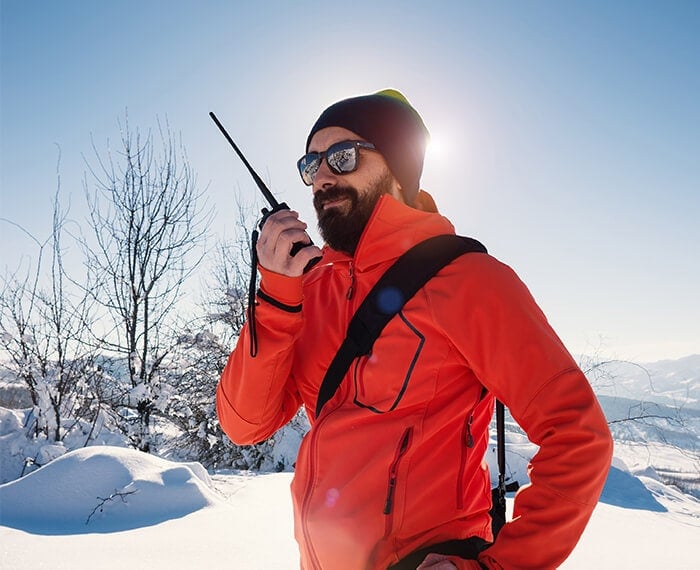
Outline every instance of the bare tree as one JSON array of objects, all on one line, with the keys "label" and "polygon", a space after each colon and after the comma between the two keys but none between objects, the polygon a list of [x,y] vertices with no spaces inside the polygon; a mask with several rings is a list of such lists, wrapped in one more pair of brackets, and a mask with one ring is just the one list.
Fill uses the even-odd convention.
[{"label": "bare tree", "polygon": [[179,377],[178,390],[168,402],[168,417],[181,429],[181,435],[173,441],[171,454],[179,459],[198,460],[208,467],[223,467],[260,470],[278,470],[291,469],[296,456],[294,450],[309,427],[308,421],[302,409],[290,423],[268,440],[252,446],[239,446],[230,441],[221,430],[216,414],[215,391],[221,374],[245,320],[249,300],[250,276],[258,274],[256,268],[251,268],[250,231],[255,223],[255,207],[246,207],[239,198],[237,205],[238,217],[233,240],[219,243],[214,250],[210,271],[202,289],[208,293],[201,303],[203,316],[183,327],[172,363]]},{"label": "bare tree", "polygon": [[223,343],[230,347],[242,328],[245,321],[249,295],[251,272],[256,275],[257,269],[252,264],[250,228],[255,224],[255,213],[258,209],[254,206],[246,207],[239,198],[237,204],[238,219],[234,239],[228,242],[218,242],[214,252],[213,261],[207,282],[204,288],[209,294],[203,301],[206,323],[212,327]]},{"label": "bare tree", "polygon": [[[31,398],[32,406],[30,428],[36,436],[42,434],[50,441],[60,441],[82,420],[94,420],[97,399],[94,390],[100,371],[96,364],[97,351],[89,343],[89,330],[92,312],[92,306],[84,292],[86,288],[69,290],[63,263],[62,237],[66,216],[59,204],[60,183],[54,198],[52,234],[42,243],[24,230],[38,245],[38,254],[35,268],[18,269],[1,277],[0,306],[0,346],[8,357],[10,368],[26,387]],[[47,275],[43,275],[44,252],[50,246],[50,267]]]},{"label": "bare tree", "polygon": [[110,324],[101,333],[101,344],[126,362],[130,388],[121,404],[136,413],[138,419],[130,434],[135,445],[144,451],[150,448],[150,423],[159,395],[159,372],[173,344],[171,328],[177,301],[181,298],[185,281],[202,259],[196,250],[203,244],[211,214],[204,207],[203,198],[182,145],[166,126],[158,125],[157,138],[150,131],[144,136],[130,129],[127,118],[120,126],[120,150],[101,155],[93,144],[97,165],[90,168],[94,184],[91,189],[86,179],[85,190],[90,210],[89,221],[93,241],[85,240],[88,263],[95,284],[90,292],[105,312]]},{"label": "bare tree", "polygon": [[208,467],[224,464],[247,468],[244,453],[226,438],[218,424],[215,406],[215,391],[221,373],[245,320],[248,297],[248,285],[251,265],[249,228],[255,223],[252,212],[239,201],[237,206],[238,218],[233,241],[217,243],[210,256],[209,270],[203,282],[202,290],[206,292],[200,302],[201,316],[182,327],[172,362],[179,377],[177,393],[168,402],[167,416],[180,428],[182,435],[174,442],[178,458],[199,461]]}]

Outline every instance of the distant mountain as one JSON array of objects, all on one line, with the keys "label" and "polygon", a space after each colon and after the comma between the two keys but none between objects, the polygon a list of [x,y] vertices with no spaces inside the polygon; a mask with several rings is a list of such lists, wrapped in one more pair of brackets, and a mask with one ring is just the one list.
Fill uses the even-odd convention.
[{"label": "distant mountain", "polygon": [[591,359],[582,358],[582,366],[597,394],[602,395],[655,403],[676,408],[680,407],[686,410],[700,410],[700,353],[675,360],[665,360],[648,363],[636,363],[618,360],[596,362]]},{"label": "distant mountain", "polygon": [[652,402],[612,396],[599,395],[598,399],[609,423],[610,428],[616,440],[621,441],[646,443],[655,442],[672,445],[689,450],[700,450],[700,410],[689,408],[680,408]]}]

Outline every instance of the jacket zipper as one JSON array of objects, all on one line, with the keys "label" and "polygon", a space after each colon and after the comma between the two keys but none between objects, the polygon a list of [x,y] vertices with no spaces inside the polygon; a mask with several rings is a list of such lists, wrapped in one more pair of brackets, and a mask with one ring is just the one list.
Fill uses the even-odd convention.
[{"label": "jacket zipper", "polygon": [[[311,538],[307,524],[308,514],[316,480],[316,461],[318,434],[322,425],[333,411],[324,408],[324,412],[316,421],[315,427],[310,434],[308,467],[310,475],[306,487],[301,509],[301,521],[302,531],[312,567],[315,570],[321,570],[321,564],[315,551]],[[350,283],[346,296],[348,300],[352,300],[355,289],[355,276],[353,263],[351,260],[348,271],[350,279]]]},{"label": "jacket zipper", "polygon": [[353,297],[355,289],[355,279],[354,266],[352,260],[349,264],[349,270],[350,284],[346,296],[347,300],[351,300]]},{"label": "jacket zipper", "polygon": [[328,417],[331,412],[327,411],[316,421],[315,429],[308,436],[312,438],[309,443],[309,463],[308,467],[310,476],[306,488],[302,505],[301,519],[303,534],[311,563],[314,570],[321,570],[321,565],[312,543],[310,534],[307,526],[308,512],[315,483],[316,477],[316,461],[314,460],[316,456],[318,435],[321,425]]},{"label": "jacket zipper", "polygon": [[461,441],[461,455],[459,471],[457,481],[457,506],[458,510],[462,510],[464,507],[464,476],[466,468],[467,458],[469,450],[474,446],[474,441],[471,429],[476,406],[474,406],[470,412],[464,424]]},{"label": "jacket zipper", "polygon": [[383,512],[386,516],[385,523],[385,535],[389,536],[393,527],[394,505],[396,487],[399,467],[403,458],[408,450],[410,446],[412,431],[412,426],[404,431],[395,455],[394,459],[390,465],[387,494]]}]

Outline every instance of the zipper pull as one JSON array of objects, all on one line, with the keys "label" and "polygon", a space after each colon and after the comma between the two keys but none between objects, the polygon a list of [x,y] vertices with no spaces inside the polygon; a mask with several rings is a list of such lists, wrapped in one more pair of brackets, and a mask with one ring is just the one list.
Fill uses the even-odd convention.
[{"label": "zipper pull", "polygon": [[351,300],[354,294],[355,286],[355,280],[354,267],[352,262],[350,262],[349,267],[350,285],[346,297],[349,300]]},{"label": "zipper pull", "polygon": [[405,431],[393,462],[390,468],[390,475],[387,495],[385,503],[384,512],[385,515],[390,515],[393,508],[394,495],[396,488],[399,462],[408,449],[409,445],[412,428],[408,427]]},{"label": "zipper pull", "polygon": [[391,512],[393,507],[393,497],[395,489],[396,483],[396,477],[392,476],[390,480],[388,492],[383,513],[388,516]]},{"label": "zipper pull", "polygon": [[474,444],[474,440],[471,431],[471,427],[473,419],[473,415],[470,415],[470,416],[467,423],[467,433],[466,444],[467,448],[472,448]]}]

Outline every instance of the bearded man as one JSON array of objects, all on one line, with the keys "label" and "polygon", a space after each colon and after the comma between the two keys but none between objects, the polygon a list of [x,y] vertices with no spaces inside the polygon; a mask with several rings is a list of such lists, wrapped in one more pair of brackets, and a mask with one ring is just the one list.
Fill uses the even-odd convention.
[{"label": "bearded man", "polygon": [[[350,318],[379,278],[406,250],[432,236],[455,233],[452,224],[437,212],[432,198],[419,187],[428,133],[420,116],[400,93],[389,91],[342,100],[325,110],[311,129],[298,166],[303,182],[312,188],[320,233],[326,243],[322,250],[310,244],[291,256],[293,243],[311,244],[297,212],[282,210],[267,218],[256,246],[261,280],[256,300],[257,352],[250,353],[251,323],[246,323],[217,388],[217,410],[223,429],[236,444],[252,444],[269,438],[304,406],[312,427],[300,446],[292,487],[296,537],[303,569],[459,568],[464,569],[556,568],[568,556],[582,533],[601,492],[611,460],[612,443],[607,424],[589,384],[518,276],[507,266],[485,253],[463,255],[439,271],[390,321],[368,355],[357,358],[317,418],[315,406],[326,370],[344,339]],[[516,494],[513,516],[493,542],[489,512],[491,506],[490,479],[484,458],[494,397],[500,399],[539,449],[529,468],[530,483]],[[317,256],[321,261],[303,272]]]}]

